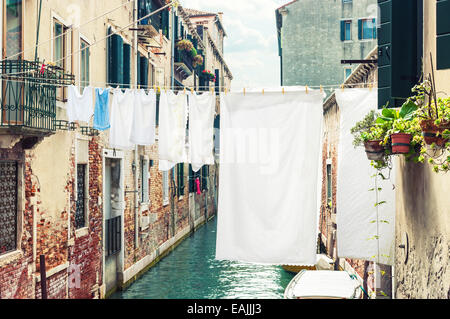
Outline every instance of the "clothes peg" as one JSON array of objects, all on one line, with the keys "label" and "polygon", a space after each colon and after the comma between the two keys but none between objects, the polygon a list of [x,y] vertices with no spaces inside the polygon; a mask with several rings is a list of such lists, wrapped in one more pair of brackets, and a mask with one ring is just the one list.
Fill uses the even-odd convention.
[{"label": "clothes peg", "polygon": [[342,91],[344,91],[344,84],[342,84],[341,87]]},{"label": "clothes peg", "polygon": [[191,88],[191,93],[194,94],[194,90],[195,89]]},{"label": "clothes peg", "polygon": [[372,91],[373,86],[371,82],[369,85],[369,90]]},{"label": "clothes peg", "polygon": [[308,86],[306,84],[305,89],[306,94],[308,94]]},{"label": "clothes peg", "polygon": [[245,88],[243,88],[243,89],[243,93],[245,96],[246,92]]},{"label": "clothes peg", "polygon": [[285,90],[283,86],[282,89],[282,94],[285,94]]},{"label": "clothes peg", "polygon": [[226,95],[227,93],[227,88],[225,86],[224,91]]},{"label": "clothes peg", "polygon": [[186,93],[186,89],[185,87],[183,91],[184,93],[185,95]]},{"label": "clothes peg", "polygon": [[320,92],[323,93],[323,87],[324,86],[320,85]]},{"label": "clothes peg", "polygon": [[264,89],[262,89],[262,93],[264,96]]}]

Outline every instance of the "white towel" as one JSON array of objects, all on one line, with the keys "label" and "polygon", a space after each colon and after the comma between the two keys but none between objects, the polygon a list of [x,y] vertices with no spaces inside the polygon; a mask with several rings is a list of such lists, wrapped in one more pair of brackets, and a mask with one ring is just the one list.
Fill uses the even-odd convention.
[{"label": "white towel", "polygon": [[82,96],[79,92],[79,89],[73,85],[69,85],[68,88],[68,98],[67,109],[66,109],[69,122],[81,121],[89,123],[90,120],[94,113],[93,102],[93,88],[89,86],[84,88]]},{"label": "white towel", "polygon": [[[169,90],[168,92],[163,91],[161,92],[159,114],[159,143],[158,147],[159,151],[159,157],[160,161],[168,161],[174,165],[178,163],[187,162],[186,141],[187,108],[187,94],[181,92],[176,94]],[[167,170],[167,165],[160,165],[160,170],[164,169]]]},{"label": "white towel", "polygon": [[109,134],[109,143],[111,148],[116,148],[126,150],[133,149],[135,145],[130,140],[133,118],[133,114],[135,99],[134,91],[128,89],[122,92],[122,89],[116,89],[112,92],[114,94],[111,107],[111,126]]},{"label": "white towel", "polygon": [[132,123],[132,129],[130,138],[131,142],[140,145],[145,145],[149,146],[155,144],[155,131],[156,109],[156,94],[152,89],[147,95],[144,90],[136,90],[135,93],[135,100],[133,116]]},{"label": "white towel", "polygon": [[192,169],[195,173],[204,165],[214,165],[214,156],[213,152],[214,144],[214,125],[215,103],[216,101],[215,94],[210,92],[206,92],[199,95],[195,93],[189,95],[189,161],[192,165]]},{"label": "white towel", "polygon": [[307,94],[304,89],[291,92],[257,92],[221,94],[220,140],[221,138],[218,219],[216,249],[216,258],[221,259],[264,264],[311,265],[316,264],[317,222],[317,208],[319,159],[324,95],[317,91],[309,90]]}]

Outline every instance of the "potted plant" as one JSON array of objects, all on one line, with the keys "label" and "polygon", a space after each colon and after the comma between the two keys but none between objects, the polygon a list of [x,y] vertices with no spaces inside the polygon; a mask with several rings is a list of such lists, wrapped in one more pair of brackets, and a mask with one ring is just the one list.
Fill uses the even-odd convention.
[{"label": "potted plant", "polygon": [[207,70],[203,70],[202,73],[203,76],[205,77],[210,81],[211,81],[215,82],[216,78],[214,74],[214,73],[210,72],[212,71]]},{"label": "potted plant", "polygon": [[415,112],[418,108],[414,101],[409,99],[402,105],[401,109],[383,108],[381,116],[377,118],[376,122],[381,125],[386,125],[386,127],[390,127],[385,138],[384,145],[388,144],[388,138],[390,139],[392,147],[392,154],[408,154],[411,150],[411,142],[415,133],[417,120],[413,121]]},{"label": "potted plant", "polygon": [[429,78],[417,85],[411,90],[415,93],[413,97],[411,97],[419,107],[417,114],[420,119],[420,124],[425,143],[428,145],[434,144],[443,148],[448,141],[449,141],[448,136],[443,132],[450,129],[450,99],[437,98],[434,83],[430,75]]},{"label": "potted plant", "polygon": [[181,40],[176,43],[176,47],[180,50],[184,50],[190,52],[192,52],[193,49],[195,49],[192,42],[190,40],[184,39],[182,40]]},{"label": "potted plant", "polygon": [[203,57],[201,55],[197,54],[193,59],[193,66],[196,67],[200,65],[203,65],[204,59],[203,61]]},{"label": "potted plant", "polygon": [[378,118],[378,114],[372,109],[364,118],[364,119],[356,123],[354,127],[351,129],[351,133],[354,137],[353,144],[356,147],[360,146],[364,146],[367,156],[369,160],[382,161],[386,153],[386,149],[384,145],[382,145],[386,131],[384,128],[385,126],[376,123],[376,119]]}]

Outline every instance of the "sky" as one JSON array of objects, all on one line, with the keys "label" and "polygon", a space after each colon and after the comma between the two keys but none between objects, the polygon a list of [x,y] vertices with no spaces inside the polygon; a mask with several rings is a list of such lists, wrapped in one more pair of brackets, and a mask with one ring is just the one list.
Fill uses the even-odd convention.
[{"label": "sky", "polygon": [[231,89],[252,88],[278,87],[280,83],[280,61],[278,53],[275,13],[275,9],[291,1],[289,0],[180,0],[180,4],[184,7],[209,12],[223,12],[223,23],[227,36],[224,41],[224,52],[225,60],[233,75]]}]

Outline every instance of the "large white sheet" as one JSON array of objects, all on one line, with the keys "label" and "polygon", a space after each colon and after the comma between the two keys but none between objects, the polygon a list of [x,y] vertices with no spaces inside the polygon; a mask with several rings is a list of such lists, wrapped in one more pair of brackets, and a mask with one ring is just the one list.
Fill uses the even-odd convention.
[{"label": "large white sheet", "polygon": [[[338,150],[337,195],[337,244],[338,256],[372,261],[392,266],[394,258],[395,214],[395,193],[393,188],[395,173],[391,172],[391,180],[384,181],[381,177],[376,178],[377,186],[383,189],[377,193],[369,189],[376,188],[375,180],[372,176],[376,174],[376,170],[370,166],[370,162],[367,158],[364,148],[353,148],[353,137],[349,130],[371,110],[377,109],[377,90],[363,89],[354,89],[336,90],[336,98],[340,113],[340,136]],[[376,207],[374,203],[386,201],[386,203]]]},{"label": "large white sheet", "polygon": [[282,92],[254,92],[221,94],[221,142],[217,239],[216,248],[216,258],[220,260],[231,260],[264,264],[314,265],[316,261],[317,223],[317,192],[319,156],[321,137],[323,94],[315,90],[299,90]]}]

